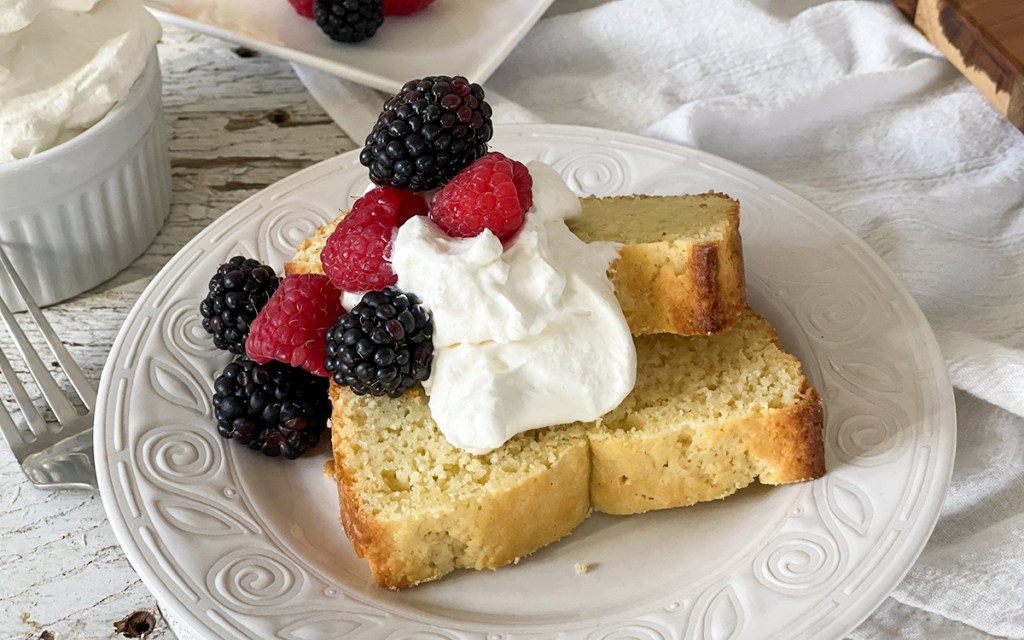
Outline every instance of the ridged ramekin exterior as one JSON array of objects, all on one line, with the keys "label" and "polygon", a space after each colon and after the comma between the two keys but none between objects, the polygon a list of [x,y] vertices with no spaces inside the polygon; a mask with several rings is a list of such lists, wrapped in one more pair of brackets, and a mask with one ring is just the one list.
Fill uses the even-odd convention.
[{"label": "ridged ramekin exterior", "polygon": [[[154,51],[144,71],[127,96],[99,122],[67,142],[28,158],[0,165],[0,240],[23,280],[40,305],[55,303],[86,291],[115,275],[146,250],[166,220],[170,203],[171,177],[166,124],[162,113],[160,64]],[[3,281],[0,291],[8,302],[17,300],[12,288]]]}]

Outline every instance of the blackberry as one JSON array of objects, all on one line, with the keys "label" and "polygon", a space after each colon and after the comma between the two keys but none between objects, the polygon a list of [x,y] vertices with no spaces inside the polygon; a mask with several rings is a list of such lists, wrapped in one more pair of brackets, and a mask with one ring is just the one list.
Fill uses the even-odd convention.
[{"label": "blackberry", "polygon": [[333,40],[341,42],[355,43],[372,37],[384,21],[383,0],[314,0],[313,7],[314,19],[321,30]]},{"label": "blackberry", "polygon": [[251,323],[276,290],[280,281],[273,268],[254,259],[236,256],[220,266],[210,281],[208,295],[199,303],[203,329],[212,334],[215,347],[237,354],[245,354],[245,344]]},{"label": "blackberry", "polygon": [[289,459],[294,459],[317,444],[326,426],[332,407],[327,393],[329,380],[276,361],[259,364],[241,354],[215,379],[213,403],[219,434],[273,457],[281,455]]},{"label": "blackberry", "polygon": [[424,191],[438,187],[450,180],[462,169],[487,152],[487,143],[492,136],[491,107],[484,99],[484,91],[478,84],[469,82],[465,77],[433,76],[407,82],[398,94],[388,100],[367,138],[360,156],[360,163],[369,168],[370,178],[374,183],[415,191]]},{"label": "blackberry", "polygon": [[433,325],[429,315],[415,295],[390,286],[380,291],[369,291],[354,308],[342,317],[327,333],[327,354],[325,366],[337,384],[350,387],[356,394],[388,395],[396,398],[413,386],[429,377],[433,353],[432,333]]}]

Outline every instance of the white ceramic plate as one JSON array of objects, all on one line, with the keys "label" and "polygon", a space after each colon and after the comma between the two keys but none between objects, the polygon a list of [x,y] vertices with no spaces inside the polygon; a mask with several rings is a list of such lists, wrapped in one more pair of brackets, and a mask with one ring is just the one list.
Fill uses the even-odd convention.
[{"label": "white ceramic plate", "polygon": [[[497,572],[458,572],[434,583],[397,593],[377,589],[338,525],[335,488],[322,474],[323,455],[287,462],[269,459],[217,436],[211,411],[212,378],[231,358],[212,349],[196,312],[211,273],[232,254],[247,254],[279,266],[297,244],[369,185],[355,151],[321,163],[273,185],[227,213],[189,243],[153,280],[129,316],[113,347],[102,379],[96,426],[97,465],[104,506],[128,558],[164,607],[180,636],[202,638],[513,640],[711,639],[838,638],[870,614],[909,569],[933,529],[950,476],[955,436],[953,395],[932,332],[914,302],[876,254],[826,213],[762,176],[709,154],[625,134],[562,126],[505,126],[491,146],[521,160],[542,159],[557,168],[580,194],[727,192],[740,199],[750,303],[778,327],[784,346],[797,355],[825,400],[828,475],[818,481],[776,488],[751,487],[719,502],[631,517],[592,516],[571,537]],[[590,564],[590,572],[576,574],[575,563]]]},{"label": "white ceramic plate", "polygon": [[373,37],[360,43],[350,44],[331,41],[313,22],[296,14],[287,0],[143,0],[163,20],[244,45],[391,93],[396,92],[408,79],[441,74],[466,76],[474,82],[483,83],[542,15],[554,0],[437,0],[419,13],[407,16],[389,16]]}]

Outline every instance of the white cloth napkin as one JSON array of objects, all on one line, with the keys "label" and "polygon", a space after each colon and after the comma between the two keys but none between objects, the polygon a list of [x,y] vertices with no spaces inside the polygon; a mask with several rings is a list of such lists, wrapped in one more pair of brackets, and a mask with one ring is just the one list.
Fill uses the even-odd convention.
[{"label": "white cloth napkin", "polygon": [[[497,121],[571,123],[628,131],[694,146],[747,165],[783,183],[830,212],[874,247],[906,284],[935,328],[957,392],[959,431],[953,482],[934,535],[914,568],[885,604],[850,636],[854,638],[1024,638],[1024,135],[1012,127],[888,2],[861,0],[559,0],[485,84]],[[298,69],[311,92],[354,140],[362,141],[386,96],[314,71]]]}]

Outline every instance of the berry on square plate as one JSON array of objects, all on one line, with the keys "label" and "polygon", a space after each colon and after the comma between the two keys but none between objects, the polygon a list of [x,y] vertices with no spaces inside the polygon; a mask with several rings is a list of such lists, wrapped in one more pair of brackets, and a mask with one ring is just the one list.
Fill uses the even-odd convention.
[{"label": "berry on square plate", "polygon": [[407,15],[421,11],[433,2],[433,0],[383,0],[384,12],[384,16],[401,15]]},{"label": "berry on square plate", "polygon": [[340,42],[353,43],[365,40],[373,36],[384,21],[384,10],[382,0],[313,0],[313,17],[320,29],[333,40]]},{"label": "berry on square plate", "polygon": [[314,19],[314,14],[313,10],[314,0],[288,0],[295,11],[301,16],[310,19]]}]

